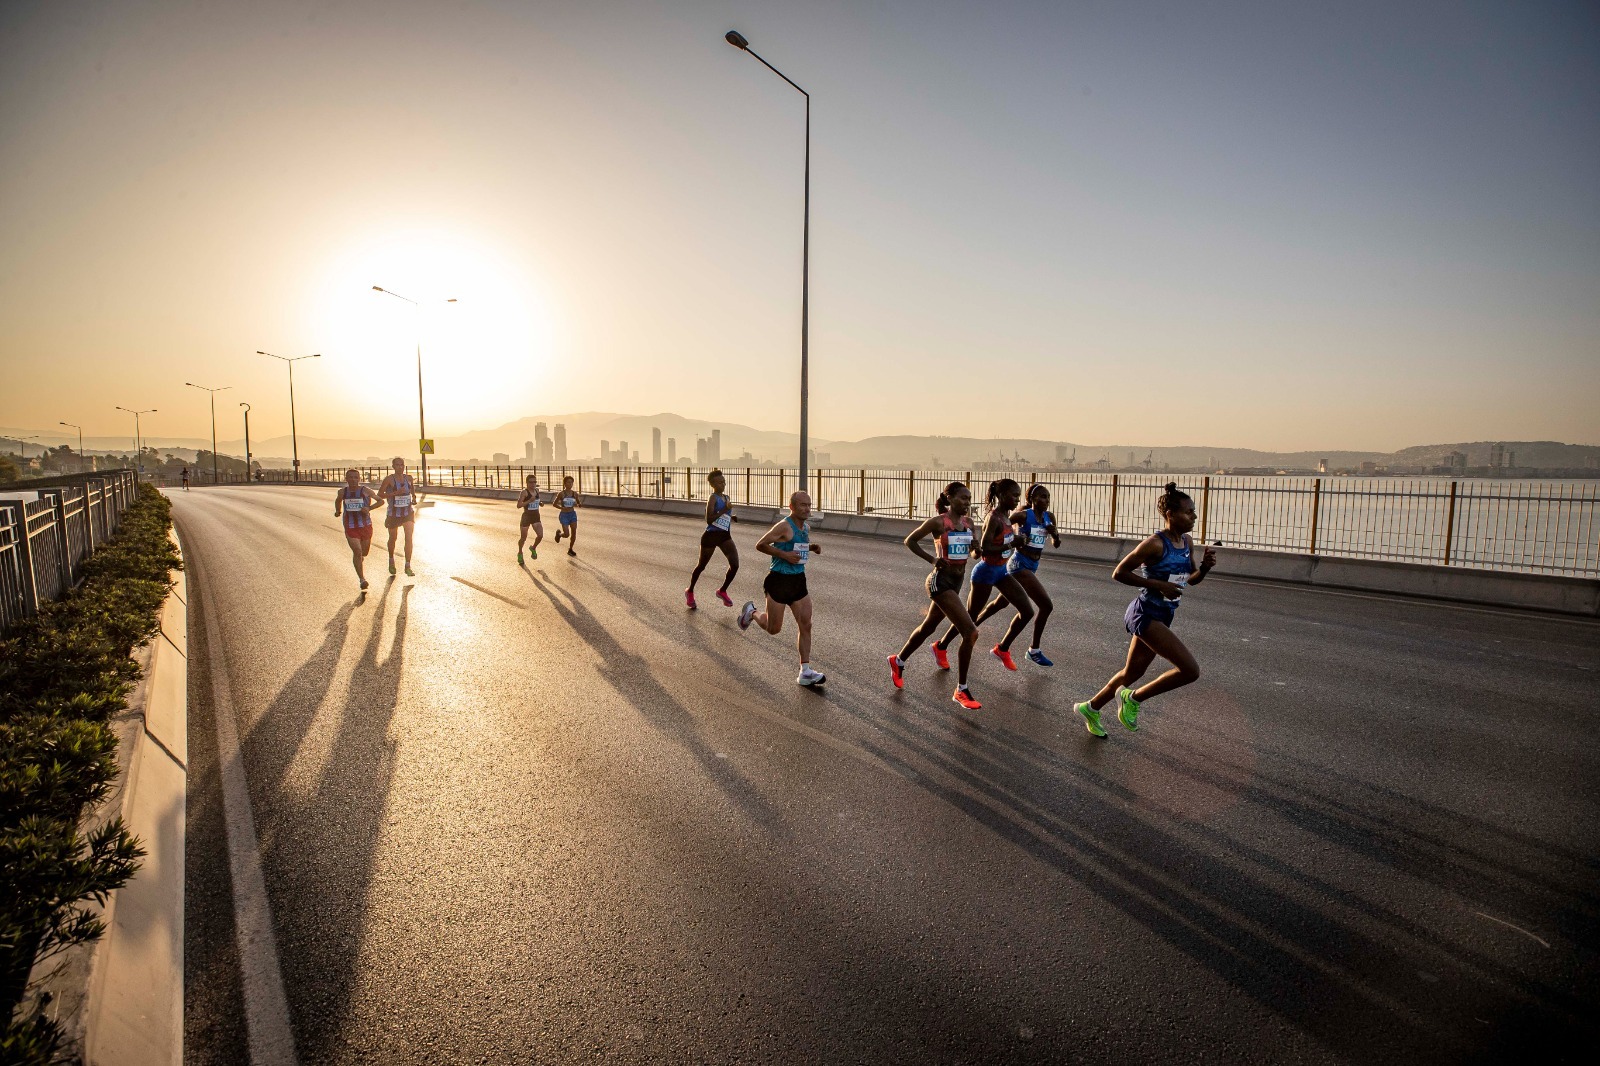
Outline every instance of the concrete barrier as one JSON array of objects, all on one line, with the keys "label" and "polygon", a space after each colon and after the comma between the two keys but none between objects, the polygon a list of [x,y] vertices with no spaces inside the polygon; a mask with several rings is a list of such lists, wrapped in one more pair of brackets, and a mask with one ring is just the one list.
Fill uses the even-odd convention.
[{"label": "concrete barrier", "polygon": [[85,817],[85,829],[99,827],[119,815],[148,852],[137,873],[99,910],[107,931],[98,941],[69,950],[39,965],[32,976],[30,995],[50,994],[47,1011],[63,1028],[65,1061],[81,1061],[87,1066],[180,1066],[183,1058],[184,915],[187,748],[187,587],[181,570],[163,608],[159,634],[134,653],[142,674],[124,709],[111,723],[118,740],[117,757],[120,770],[112,796]]},{"label": "concrete barrier", "polygon": [[[1227,547],[1219,549],[1218,579],[1232,577],[1532,610],[1587,617],[1600,617],[1600,580],[1549,575],[1512,573],[1436,565],[1334,557]],[[845,534],[901,540],[921,521],[880,515],[858,515],[836,512],[822,516],[818,529]],[[1045,557],[1104,563],[1108,568],[1134,548],[1140,539],[1063,534],[1060,552],[1048,551]],[[585,495],[584,508],[629,510],[703,518],[706,501]],[[517,490],[445,487],[430,487],[429,494],[515,500]],[[776,521],[777,511],[772,507],[735,504],[732,509],[742,522],[763,527]]]}]

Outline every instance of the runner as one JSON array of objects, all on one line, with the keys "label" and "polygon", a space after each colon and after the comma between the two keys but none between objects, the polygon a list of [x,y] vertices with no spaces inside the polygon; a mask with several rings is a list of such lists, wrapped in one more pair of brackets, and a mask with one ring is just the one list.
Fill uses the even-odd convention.
[{"label": "runner", "polygon": [[[1201,563],[1194,566],[1190,533],[1196,522],[1194,500],[1170,481],[1156,503],[1159,512],[1166,521],[1166,529],[1151,535],[1118,563],[1113,572],[1114,580],[1143,590],[1130,604],[1125,613],[1125,626],[1131,637],[1125,666],[1089,701],[1073,707],[1085,719],[1087,731],[1096,736],[1106,736],[1100,725],[1100,710],[1115,696],[1118,700],[1118,718],[1129,731],[1137,730],[1137,718],[1143,701],[1188,684],[1199,678],[1199,668],[1193,654],[1170,629],[1184,589],[1201,583],[1215,564],[1215,551],[1205,546]],[[1127,687],[1140,679],[1157,656],[1171,662],[1173,667],[1137,690]]]},{"label": "runner", "polygon": [[190,473],[188,467],[184,466],[180,473],[182,487],[184,491],[189,491]]},{"label": "runner", "polygon": [[576,556],[575,545],[578,526],[578,517],[576,509],[581,504],[581,496],[574,488],[574,479],[571,475],[563,477],[563,488],[556,501],[559,508],[559,527],[554,539],[558,543],[565,537],[569,543],[567,555]]},{"label": "runner", "polygon": [[[924,585],[931,601],[924,620],[913,630],[899,653],[887,658],[895,688],[903,688],[904,663],[937,627],[941,619],[947,619],[961,632],[962,642],[958,655],[958,684],[951,699],[970,711],[981,709],[981,703],[968,691],[967,676],[979,632],[959,597],[973,541],[973,529],[969,516],[971,492],[962,482],[951,482],[937,499],[938,513],[917,527],[904,541],[907,548],[934,566]],[[934,536],[934,555],[921,548],[921,539]]]},{"label": "runner", "polygon": [[805,491],[795,491],[790,498],[790,514],[767,531],[756,545],[756,550],[772,557],[770,569],[763,586],[766,596],[766,611],[758,611],[753,601],[746,602],[737,619],[741,629],[747,629],[753,621],[770,634],[776,635],[782,628],[785,607],[792,609],[798,629],[797,645],[801,668],[796,680],[799,685],[808,687],[824,685],[827,676],[811,667],[812,606],[806,582],[805,567],[810,553],[820,553],[821,545],[811,542],[808,521],[811,510],[811,497]]},{"label": "runner", "polygon": [[352,561],[362,590],[368,589],[368,582],[364,575],[364,559],[370,551],[373,529],[370,511],[377,501],[371,489],[361,483],[359,470],[352,468],[346,471],[346,482],[336,495],[334,515],[342,517],[344,530],[352,555]]},{"label": "runner", "polygon": [[[1028,507],[1013,514],[1010,520],[1020,529],[1016,553],[1008,562],[1007,571],[1025,591],[1036,607],[1032,645],[1026,654],[1028,660],[1042,667],[1054,665],[1041,651],[1042,633],[1053,609],[1053,603],[1036,572],[1048,537],[1053,539],[1055,548],[1060,548],[1061,540],[1055,526],[1053,515],[1049,512],[1050,494],[1045,486],[1036,483],[1028,491]],[[1002,593],[1000,597],[987,604],[973,620],[979,625],[1011,604],[1009,597]],[[999,647],[1009,650],[1010,644],[1007,639]]]},{"label": "runner", "polygon": [[379,488],[379,499],[386,504],[385,525],[388,531],[388,571],[392,577],[396,572],[394,555],[399,530],[404,527],[404,571],[407,576],[415,576],[411,564],[413,554],[416,511],[413,480],[406,472],[405,459],[397,457],[392,461],[393,473],[385,477]]},{"label": "runner", "polygon": [[687,609],[697,609],[694,593],[695,585],[716,549],[720,548],[727,558],[729,564],[725,580],[716,592],[717,598],[726,606],[734,606],[727,590],[739,569],[738,553],[731,534],[731,524],[738,519],[731,513],[731,500],[726,493],[726,478],[720,469],[713,469],[706,478],[714,490],[707,502],[706,513],[707,526],[701,537],[699,560],[691,576],[691,582],[685,592]]},{"label": "runner", "polygon": [[518,498],[517,505],[521,512],[518,558],[519,565],[524,565],[523,550],[530,526],[535,530],[535,539],[531,554],[532,559],[537,560],[537,547],[544,537],[542,522],[540,516],[540,492],[536,474],[527,474],[525,481],[525,486]]},{"label": "runner", "polygon": [[[991,592],[998,590],[1008,603],[1015,605],[1018,612],[1001,641],[990,652],[1010,670],[1017,670],[1009,650],[1011,643],[1035,614],[1029,598],[1007,568],[1014,555],[1015,532],[1012,523],[1013,512],[1021,499],[1021,488],[1014,479],[1004,478],[991,482],[986,497],[988,511],[980,541],[981,560],[973,569],[966,609],[976,627],[984,617],[977,612],[988,602]],[[959,630],[952,624],[933,647],[933,654],[940,668],[948,670],[947,648]]]}]

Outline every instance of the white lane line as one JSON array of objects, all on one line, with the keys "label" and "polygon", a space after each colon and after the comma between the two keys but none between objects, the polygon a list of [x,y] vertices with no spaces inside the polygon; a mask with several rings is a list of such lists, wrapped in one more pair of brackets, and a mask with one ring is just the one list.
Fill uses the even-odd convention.
[{"label": "white lane line", "polygon": [[1478,916],[1507,927],[1533,940],[1548,949],[1551,945],[1546,941],[1525,929],[1503,920],[1479,911],[1472,911]]},{"label": "white lane line", "polygon": [[297,1058],[276,945],[269,900],[266,892],[251,801],[239,742],[229,679],[215,607],[215,599],[191,549],[187,561],[203,602],[218,746],[218,763],[223,795],[242,995],[245,1010],[251,1066],[297,1066]]}]

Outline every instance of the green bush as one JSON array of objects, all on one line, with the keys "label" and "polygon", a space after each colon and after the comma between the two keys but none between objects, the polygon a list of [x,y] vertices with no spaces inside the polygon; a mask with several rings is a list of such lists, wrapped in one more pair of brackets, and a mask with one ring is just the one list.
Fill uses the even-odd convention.
[{"label": "green bush", "polygon": [[61,1033],[37,1008],[17,1014],[27,990],[28,974],[39,960],[102,935],[105,925],[82,905],[101,904],[133,875],[144,852],[118,818],[87,834],[79,828],[83,812],[108,796],[116,775],[115,736],[107,723],[122,710],[139,670],[129,654],[158,631],[160,610],[170,586],[169,573],[182,565],[168,537],[171,504],[156,489],[146,485],[123,516],[117,536],[89,559],[81,585],[0,639],[0,1009],[7,1024],[0,1034],[0,1062],[48,1063],[56,1053]]}]

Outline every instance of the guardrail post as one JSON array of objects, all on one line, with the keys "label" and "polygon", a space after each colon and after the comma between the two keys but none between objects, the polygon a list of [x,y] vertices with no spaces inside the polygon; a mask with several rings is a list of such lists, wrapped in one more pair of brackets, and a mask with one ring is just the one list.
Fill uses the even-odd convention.
[{"label": "guardrail post", "polygon": [[1315,478],[1313,486],[1313,494],[1310,530],[1309,554],[1315,555],[1316,553],[1320,506],[1320,494],[1321,478]]},{"label": "guardrail post", "polygon": [[824,502],[823,481],[823,471],[819,468],[815,471],[816,483],[815,506],[818,510],[825,512]]},{"label": "guardrail post", "polygon": [[1109,528],[1110,535],[1115,536],[1116,532],[1116,523],[1119,479],[1119,475],[1113,473],[1111,484],[1111,494]]},{"label": "guardrail post", "polygon": [[751,472],[750,468],[746,468],[744,472],[744,502],[747,506],[752,502],[751,495]]},{"label": "guardrail post", "polygon": [[785,480],[785,472],[784,468],[780,466],[779,470],[778,491],[779,506],[781,507],[784,496]]},{"label": "guardrail post", "polygon": [[1206,535],[1211,476],[1204,476],[1203,481],[1200,520],[1200,540],[1202,545],[1207,544]]},{"label": "guardrail post", "polygon": [[865,471],[863,467],[860,471],[860,488],[858,498],[857,515],[864,514],[864,506],[866,482]]},{"label": "guardrail post", "polygon": [[28,616],[37,615],[39,608],[38,591],[27,519],[26,504],[22,502],[0,501],[0,509],[10,510],[13,517],[13,529],[17,535],[24,613]]},{"label": "guardrail post", "polygon": [[64,595],[73,588],[72,561],[70,557],[70,545],[66,525],[65,500],[64,490],[59,490],[48,498],[51,504],[58,548],[58,565],[62,580],[62,594]]},{"label": "guardrail post", "polygon": [[1448,500],[1447,521],[1443,563],[1447,566],[1451,564],[1453,533],[1458,487],[1458,481],[1452,481]]},{"label": "guardrail post", "polygon": [[908,507],[907,518],[915,518],[915,494],[914,483],[915,479],[914,468],[908,471]]},{"label": "guardrail post", "polygon": [[685,469],[684,486],[684,498],[687,500],[692,498],[691,492],[692,472],[692,467],[686,465]]}]

